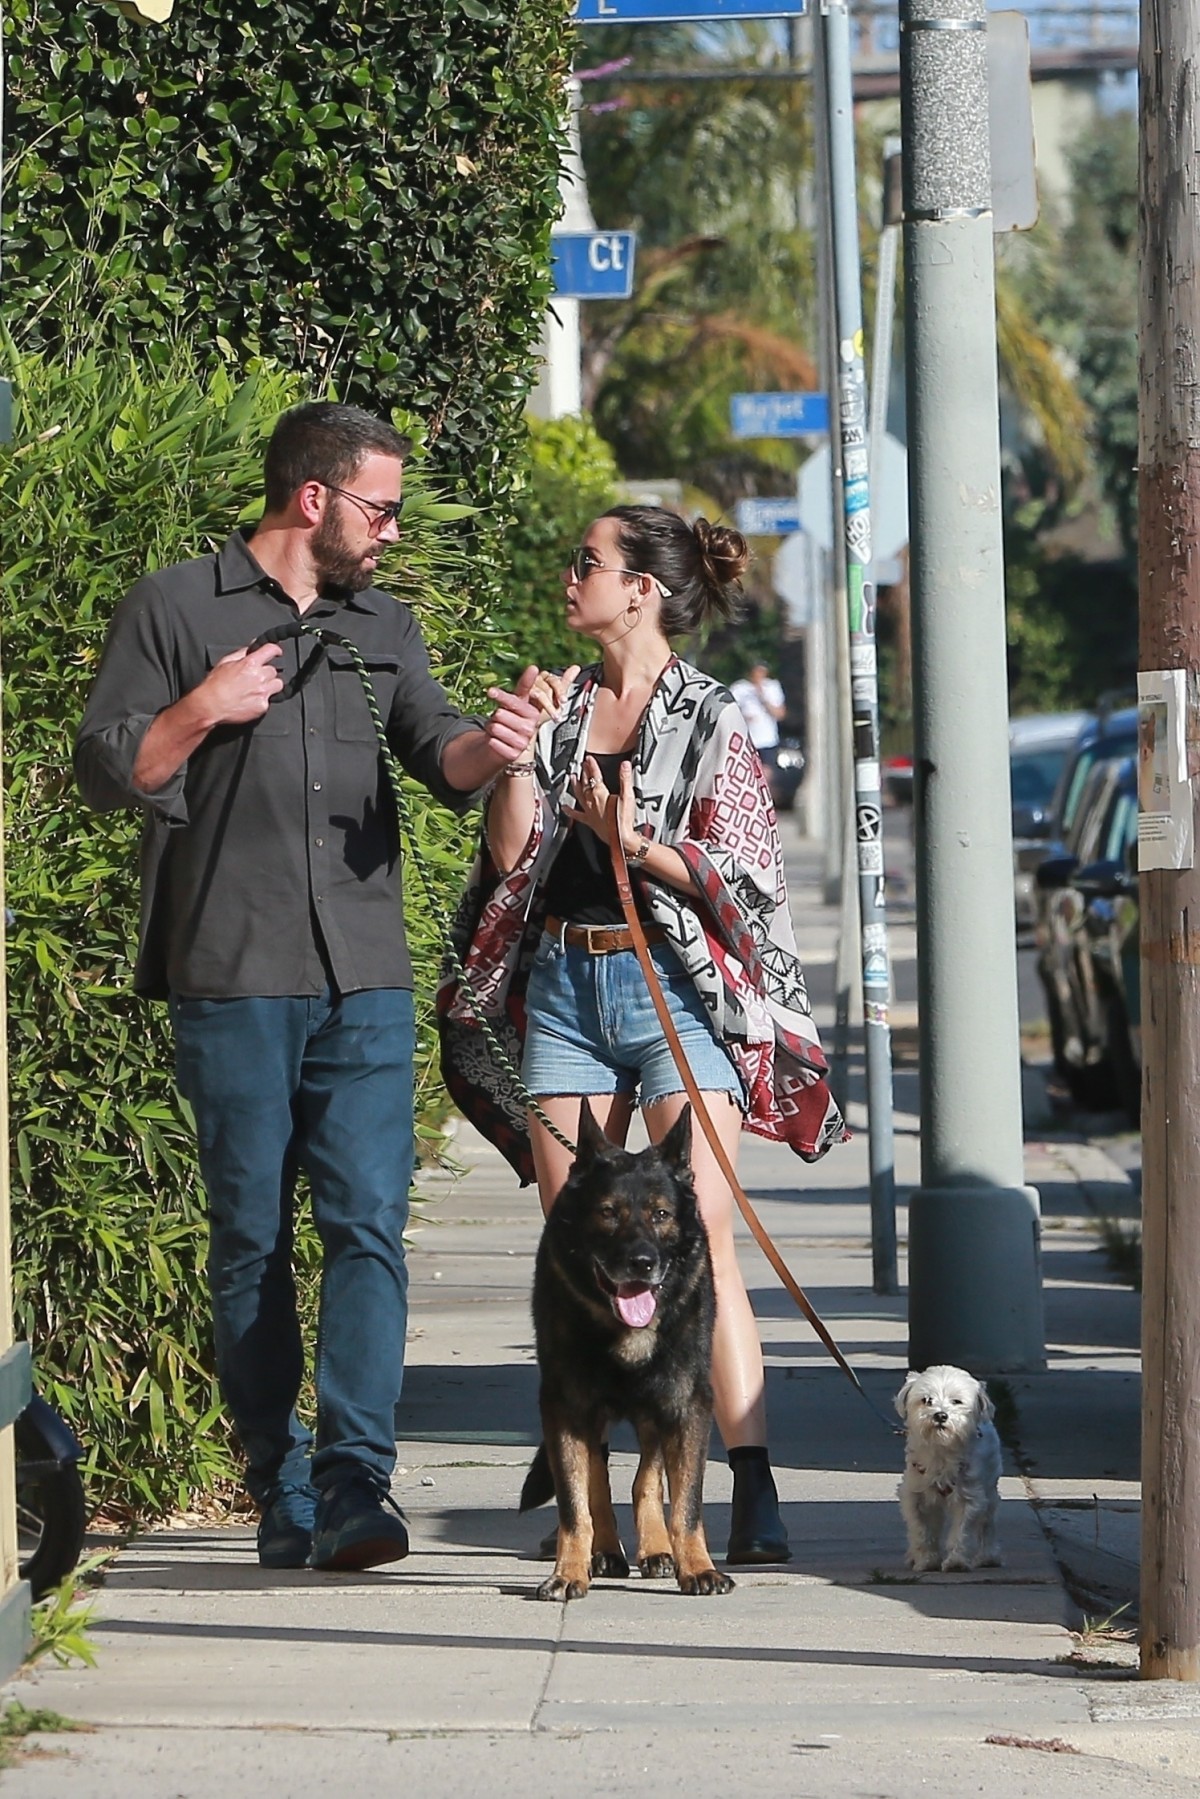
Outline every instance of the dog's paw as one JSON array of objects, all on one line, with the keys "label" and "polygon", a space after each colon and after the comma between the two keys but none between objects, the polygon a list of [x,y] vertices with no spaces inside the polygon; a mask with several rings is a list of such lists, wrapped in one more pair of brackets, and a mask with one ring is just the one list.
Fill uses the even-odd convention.
[{"label": "dog's paw", "polygon": [[615,1552],[609,1551],[597,1551],[592,1555],[590,1571],[592,1578],[626,1579],[630,1573],[630,1565],[624,1554],[619,1550]]},{"label": "dog's paw", "polygon": [[681,1592],[689,1596],[718,1596],[726,1594],[734,1589],[735,1583],[732,1577],[712,1567],[689,1574],[680,1574],[679,1579],[679,1587]]},{"label": "dog's paw", "polygon": [[942,1564],[943,1571],[972,1571],[978,1569],[1002,1566],[1002,1558],[997,1552],[981,1553],[972,1557],[960,1556],[948,1556]]},{"label": "dog's paw", "polygon": [[676,1571],[673,1556],[668,1553],[648,1556],[639,1561],[639,1569],[643,1578],[650,1579],[673,1578]]},{"label": "dog's paw", "polygon": [[585,1598],[589,1588],[589,1582],[586,1578],[582,1580],[569,1580],[559,1576],[557,1572],[539,1585],[534,1596],[538,1601],[565,1602]]},{"label": "dog's paw", "polygon": [[906,1564],[914,1572],[919,1573],[938,1569],[940,1564],[937,1554],[929,1552],[910,1553],[906,1558]]}]

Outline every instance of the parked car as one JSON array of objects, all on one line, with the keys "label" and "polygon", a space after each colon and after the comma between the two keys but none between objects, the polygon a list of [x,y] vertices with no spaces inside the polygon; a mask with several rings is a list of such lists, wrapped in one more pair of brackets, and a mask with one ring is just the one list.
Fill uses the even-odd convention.
[{"label": "parked car", "polygon": [[1140,998],[1137,985],[1138,943],[1136,860],[1138,798],[1136,757],[1095,762],[1085,780],[1066,846],[1042,861],[1035,874],[1039,904],[1037,969],[1045,995],[1055,1065],[1077,1103],[1102,1110],[1120,1103],[1136,1119],[1140,1113]]},{"label": "parked car", "polygon": [[1019,717],[1010,721],[1009,736],[1016,925],[1019,933],[1031,931],[1034,924],[1033,869],[1045,853],[1046,840],[1051,830],[1054,799],[1064,767],[1090,714],[1080,711]]},{"label": "parked car", "polygon": [[1081,730],[1063,770],[1051,813],[1051,841],[1063,845],[1074,823],[1088,777],[1098,762],[1118,759],[1137,753],[1137,707],[1131,707],[1099,714]]},{"label": "parked car", "polygon": [[1140,1010],[1140,919],[1135,810],[1132,816],[1132,836],[1123,865],[1080,872],[1076,882],[1086,899],[1091,920],[1089,940],[1095,971],[1095,984],[1103,1007],[1105,1056],[1110,1068],[1118,1103],[1132,1124],[1140,1129],[1143,1067]]},{"label": "parked car", "polygon": [[912,805],[914,794],[914,767],[912,757],[898,754],[885,758],[882,769],[884,798],[886,802],[896,806]]},{"label": "parked car", "polygon": [[1032,931],[1037,942],[1046,922],[1047,895],[1032,882],[1036,869],[1048,857],[1066,853],[1089,776],[1099,763],[1116,760],[1137,753],[1137,716],[1136,707],[1099,714],[1085,720],[1063,765],[1047,820],[1036,836],[1024,837],[1014,851],[1017,881],[1028,876],[1033,910]]}]

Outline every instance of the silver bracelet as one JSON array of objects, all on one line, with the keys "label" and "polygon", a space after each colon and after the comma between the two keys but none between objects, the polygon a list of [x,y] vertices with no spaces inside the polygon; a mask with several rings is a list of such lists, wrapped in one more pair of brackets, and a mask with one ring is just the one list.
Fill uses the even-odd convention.
[{"label": "silver bracelet", "polygon": [[534,762],[513,762],[505,765],[500,773],[507,778],[532,776],[536,773]]},{"label": "silver bracelet", "polygon": [[637,848],[626,860],[639,864],[643,863],[647,858],[651,845],[651,840],[647,838],[642,838]]}]

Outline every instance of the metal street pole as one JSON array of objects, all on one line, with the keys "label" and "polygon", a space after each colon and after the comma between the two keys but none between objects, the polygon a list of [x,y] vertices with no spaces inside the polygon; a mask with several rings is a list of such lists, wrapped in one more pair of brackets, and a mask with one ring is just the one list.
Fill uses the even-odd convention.
[{"label": "metal street pole", "polygon": [[867,579],[871,557],[867,425],[849,14],[845,0],[822,0],[817,39],[826,113],[833,273],[834,333],[837,351],[837,425],[841,450],[843,514],[850,649],[855,835],[860,915],[874,1290],[882,1294],[898,1291],[895,1221],[893,1086],[889,1019],[890,975],[885,906],[874,589]]},{"label": "metal street pole", "polygon": [[900,216],[888,210],[893,187],[893,170],[900,158],[900,139],[888,136],[883,144],[883,177],[884,197],[878,251],[876,298],[870,390],[869,437],[870,467],[869,476],[872,495],[877,495],[880,487],[879,473],[886,430],[891,379]]},{"label": "metal street pole", "polygon": [[911,575],[912,592],[922,1177],[909,1210],[910,1362],[915,1369],[945,1362],[983,1372],[1044,1365],[1038,1194],[1024,1183],[1008,751],[1006,656],[985,0],[901,0],[901,82]]},{"label": "metal street pole", "polygon": [[[1196,868],[1196,773],[1200,765],[1200,400],[1195,381],[1200,293],[1200,206],[1195,179],[1195,146],[1200,128],[1200,27],[1192,0],[1142,0],[1139,78],[1141,146],[1139,520],[1140,626],[1139,684],[1177,690],[1177,756],[1161,755],[1179,841],[1165,854],[1148,839],[1162,817],[1139,820],[1143,1068],[1143,1304],[1142,1545],[1139,1632],[1142,1677],[1200,1680],[1200,1240],[1200,979],[1194,922],[1200,914],[1200,875]],[[1155,710],[1146,705],[1143,723],[1153,731]]]},{"label": "metal street pole", "polygon": [[[541,359],[538,380],[529,397],[528,406],[531,415],[548,421],[582,412],[582,361],[581,300],[556,294],[548,305],[542,326]],[[566,81],[564,103],[567,128],[567,149],[560,168],[559,189],[562,206],[557,228],[571,232],[595,232],[596,226],[589,202],[579,134],[580,82],[571,75]]]},{"label": "metal street pole", "polygon": [[[823,891],[826,904],[839,904],[841,911],[839,944],[847,929],[847,896],[844,875],[853,796],[850,751],[852,724],[849,646],[845,593],[845,545],[840,526],[842,508],[832,260],[828,108],[819,37],[821,22],[818,15],[812,19],[812,84],[814,161],[814,234],[817,290],[818,356],[822,386],[828,398],[830,458],[829,503],[833,526],[831,550],[821,558],[825,578],[820,592],[827,627],[825,637],[827,663],[824,675],[831,696],[827,790],[828,797]],[[835,1085],[839,1100],[844,1097],[845,1030],[839,1019],[832,1045]],[[838,995],[844,991],[839,958]],[[849,927],[856,935],[856,919],[853,915]]]}]

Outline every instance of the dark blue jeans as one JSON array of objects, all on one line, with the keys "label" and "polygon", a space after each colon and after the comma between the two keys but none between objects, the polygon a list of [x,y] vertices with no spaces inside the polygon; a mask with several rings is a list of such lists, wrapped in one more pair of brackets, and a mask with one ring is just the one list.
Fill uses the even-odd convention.
[{"label": "dark blue jeans", "polygon": [[[394,1412],[401,1388],[407,1315],[407,1276],[403,1242],[413,1164],[413,999],[407,990],[383,989],[321,998],[171,999],[180,1087],[194,1112],[210,1217],[209,1274],[218,1376],[248,1460],[247,1487],[260,1504],[276,1480],[309,1480],[320,1489],[364,1468],[377,1482],[388,1482],[395,1459]],[[292,1267],[294,1187],[301,1168],[309,1177],[314,1219],[324,1249],[316,1367],[318,1403],[316,1441],[295,1415],[304,1362]]]}]

